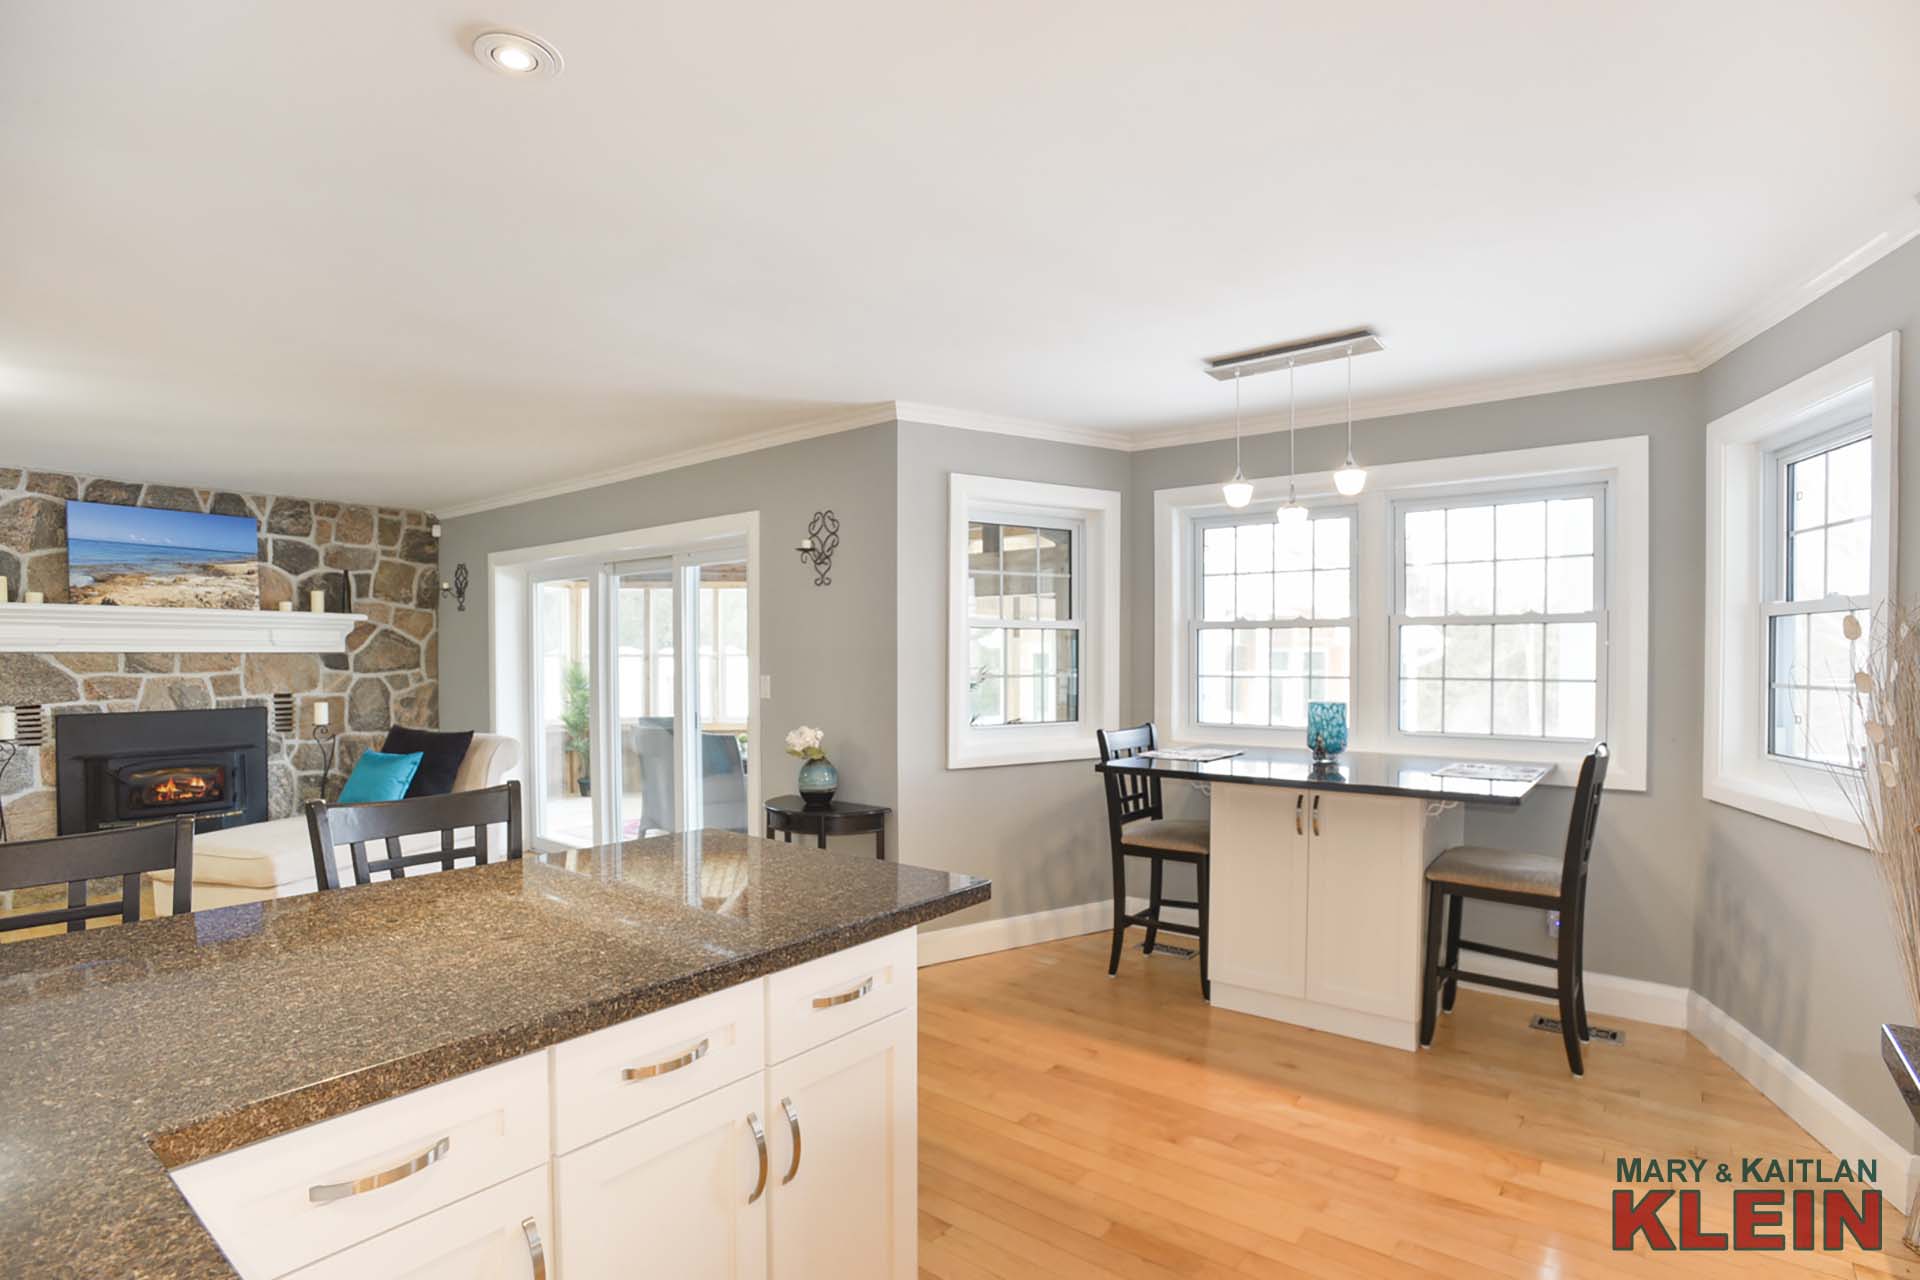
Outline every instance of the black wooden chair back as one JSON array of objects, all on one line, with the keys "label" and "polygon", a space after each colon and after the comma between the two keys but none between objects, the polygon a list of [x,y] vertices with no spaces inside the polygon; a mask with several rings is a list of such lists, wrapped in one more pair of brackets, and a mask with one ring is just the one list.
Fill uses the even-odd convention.
[{"label": "black wooden chair back", "polygon": [[1583,762],[1579,774],[1569,824],[1561,881],[1563,912],[1577,911],[1583,900],[1599,810],[1611,752],[1606,742],[1599,742]]},{"label": "black wooden chair back", "polygon": [[[0,890],[12,890],[66,883],[68,906],[0,918],[0,932],[64,923],[68,932],[81,932],[89,919],[118,916],[122,922],[138,922],[141,917],[141,874],[172,869],[172,913],[188,914],[191,901],[193,822],[189,816],[171,820],[65,836],[0,844]],[[87,880],[112,877],[122,879],[121,898],[115,902],[87,904]]]},{"label": "black wooden chair back", "polygon": [[[403,878],[408,868],[434,864],[451,871],[459,860],[472,859],[477,866],[490,862],[489,827],[503,824],[505,860],[517,860],[523,856],[522,807],[518,781],[510,781],[497,787],[387,802],[343,805],[316,800],[308,802],[307,813],[318,889],[341,888],[334,851],[339,845],[349,845],[355,884],[367,885],[375,873],[385,872],[393,879]],[[410,854],[402,853],[402,837],[436,832],[441,835],[440,849]],[[456,848],[456,831],[466,828],[472,829],[472,846]],[[367,846],[378,842],[385,851],[370,857]]]},{"label": "black wooden chair back", "polygon": [[[1104,771],[1103,776],[1107,795],[1111,832],[1117,846],[1124,825],[1137,820],[1163,817],[1161,785],[1159,778],[1123,771]],[[1157,733],[1152,721],[1139,726],[1116,730],[1097,730],[1097,739],[1103,764],[1134,756],[1157,746]]]}]

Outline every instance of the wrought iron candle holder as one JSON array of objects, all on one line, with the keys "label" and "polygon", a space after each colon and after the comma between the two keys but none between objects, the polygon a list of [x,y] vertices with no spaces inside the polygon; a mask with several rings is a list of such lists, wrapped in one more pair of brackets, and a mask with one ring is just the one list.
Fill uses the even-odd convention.
[{"label": "wrought iron candle holder", "polygon": [[467,566],[463,562],[456,565],[451,582],[443,581],[441,588],[443,596],[451,594],[455,598],[458,611],[465,611],[468,588],[470,580]]},{"label": "wrought iron candle holder", "polygon": [[795,547],[802,561],[814,570],[816,586],[830,585],[832,560],[839,544],[839,522],[834,512],[829,509],[814,513],[805,538]]}]

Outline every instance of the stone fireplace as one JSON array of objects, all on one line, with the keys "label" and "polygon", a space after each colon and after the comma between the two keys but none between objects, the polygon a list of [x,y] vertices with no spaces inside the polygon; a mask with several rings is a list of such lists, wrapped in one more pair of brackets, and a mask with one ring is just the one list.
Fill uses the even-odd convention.
[{"label": "stone fireplace", "polygon": [[[51,835],[64,828],[59,739],[81,720],[101,713],[252,710],[263,717],[276,694],[293,699],[292,730],[280,733],[269,723],[259,773],[247,775],[272,818],[294,815],[304,799],[319,795],[323,755],[313,737],[314,706],[326,701],[339,740],[332,778],[335,789],[361,752],[380,743],[391,725],[437,728],[438,547],[429,513],[298,498],[263,496],[0,467],[0,570],[15,592],[40,589],[50,603],[66,601],[65,501],[80,500],[252,516],[259,520],[260,604],[266,610],[287,599],[304,609],[308,591],[322,588],[337,596],[343,572],[352,584],[352,611],[368,615],[347,637],[345,652],[188,653],[125,652],[0,653],[0,703],[38,709],[43,740],[22,750],[0,778],[10,835],[17,839]],[[174,788],[212,787],[215,779],[180,776]]]}]

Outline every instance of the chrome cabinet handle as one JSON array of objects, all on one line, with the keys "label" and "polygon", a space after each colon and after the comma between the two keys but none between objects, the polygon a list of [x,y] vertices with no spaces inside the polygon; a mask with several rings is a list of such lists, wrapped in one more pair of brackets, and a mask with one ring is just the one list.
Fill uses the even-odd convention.
[{"label": "chrome cabinet handle", "polygon": [[539,1234],[535,1218],[526,1218],[521,1224],[530,1259],[533,1280],[546,1280],[547,1272],[543,1243]]},{"label": "chrome cabinet handle", "polygon": [[1304,794],[1296,797],[1296,834],[1301,835],[1305,834],[1303,823]]},{"label": "chrome cabinet handle", "polygon": [[622,1079],[626,1082],[633,1082],[662,1076],[682,1069],[704,1058],[710,1050],[710,1038],[703,1038],[687,1052],[676,1057],[642,1067],[629,1067],[622,1070]]},{"label": "chrome cabinet handle", "polygon": [[793,1143],[793,1151],[790,1167],[782,1179],[782,1186],[791,1183],[797,1174],[800,1167],[802,1155],[802,1139],[801,1128],[796,1109],[790,1098],[783,1098],[781,1104],[789,1124]]},{"label": "chrome cabinet handle", "polygon": [[815,997],[811,1003],[813,1009],[818,1010],[839,1006],[859,999],[872,993],[874,979],[870,976],[853,989],[833,996]]},{"label": "chrome cabinet handle", "polygon": [[1316,793],[1313,798],[1312,809],[1312,835],[1317,836],[1321,835],[1320,816],[1320,796]]},{"label": "chrome cabinet handle", "polygon": [[379,1172],[343,1182],[309,1186],[309,1201],[314,1204],[326,1204],[379,1189],[410,1177],[444,1158],[450,1150],[450,1136],[444,1136],[431,1146],[400,1164]]},{"label": "chrome cabinet handle", "polygon": [[750,1112],[746,1117],[747,1123],[757,1146],[758,1158],[758,1176],[756,1185],[748,1199],[747,1204],[752,1206],[762,1196],[766,1188],[769,1172],[769,1154],[764,1131],[756,1114]]}]

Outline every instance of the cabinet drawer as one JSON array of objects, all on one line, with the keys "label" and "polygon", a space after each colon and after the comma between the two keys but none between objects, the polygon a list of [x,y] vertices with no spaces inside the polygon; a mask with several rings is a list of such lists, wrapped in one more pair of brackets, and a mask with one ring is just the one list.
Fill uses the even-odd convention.
[{"label": "cabinet drawer", "polygon": [[544,1051],[389,1100],[174,1171],[173,1178],[244,1280],[269,1280],[545,1163],[549,1152],[548,1058]]},{"label": "cabinet drawer", "polygon": [[912,1005],[917,999],[917,949],[915,932],[910,929],[774,974],[767,979],[767,1046],[769,1063],[783,1060]]},{"label": "cabinet drawer", "polygon": [[533,1170],[294,1272],[287,1280],[532,1280],[556,1276],[548,1174],[545,1168]]},{"label": "cabinet drawer", "polygon": [[765,1060],[764,984],[758,979],[559,1044],[554,1049],[554,1150],[567,1152],[761,1070]]}]

